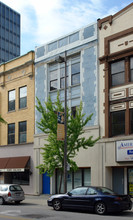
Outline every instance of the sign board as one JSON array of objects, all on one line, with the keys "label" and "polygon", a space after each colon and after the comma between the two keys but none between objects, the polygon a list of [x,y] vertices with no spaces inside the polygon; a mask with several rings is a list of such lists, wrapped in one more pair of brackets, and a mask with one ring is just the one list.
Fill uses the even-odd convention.
[{"label": "sign board", "polygon": [[6,169],[0,169],[0,172],[24,172],[26,170],[23,168],[10,168]]},{"label": "sign board", "polygon": [[64,112],[57,112],[57,121],[58,119],[57,126],[57,140],[59,140],[64,141],[65,137],[64,122]]},{"label": "sign board", "polygon": [[129,161],[133,161],[133,140],[124,140],[122,141],[117,141],[116,144],[116,161],[118,162],[122,162],[127,161],[125,162]]}]

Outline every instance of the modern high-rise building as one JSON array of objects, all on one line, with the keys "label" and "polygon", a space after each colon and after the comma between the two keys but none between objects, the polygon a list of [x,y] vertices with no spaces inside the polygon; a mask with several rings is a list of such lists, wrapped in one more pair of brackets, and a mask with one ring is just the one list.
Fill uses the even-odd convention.
[{"label": "modern high-rise building", "polygon": [[20,14],[9,7],[1,2],[0,3],[0,63],[5,62],[14,58],[20,56]]}]

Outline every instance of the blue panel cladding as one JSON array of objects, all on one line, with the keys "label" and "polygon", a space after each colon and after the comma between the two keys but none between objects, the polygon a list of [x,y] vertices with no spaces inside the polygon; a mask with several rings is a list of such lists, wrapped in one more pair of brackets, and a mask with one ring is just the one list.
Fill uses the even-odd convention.
[{"label": "blue panel cladding", "polygon": [[56,49],[57,49],[57,41],[56,41],[54,42],[53,42],[49,44],[48,45],[48,52],[52,51]]},{"label": "blue panel cladding", "polygon": [[93,25],[90,26],[85,28],[83,33],[84,39],[86,39],[90,37],[94,36],[95,28],[95,26]]},{"label": "blue panel cladding", "polygon": [[40,47],[37,49],[36,56],[38,58],[45,55],[45,47],[43,46],[41,47]]},{"label": "blue panel cladding", "polygon": [[79,32],[77,32],[69,36],[69,43],[72,43],[78,40],[79,40]]},{"label": "blue panel cladding", "polygon": [[59,48],[68,44],[68,37],[66,37],[64,38],[59,40],[58,42],[58,46]]},{"label": "blue panel cladding", "polygon": [[[42,104],[44,105],[45,98],[46,94],[46,88],[45,84],[46,80],[46,73],[44,65],[43,65],[36,67],[35,82],[35,97],[38,97]],[[41,114],[38,112],[36,108],[35,109],[35,133],[37,134],[41,133],[41,130],[37,128],[37,122],[39,122],[41,118]],[[35,105],[37,105],[37,102],[35,98]]]},{"label": "blue panel cladding", "polygon": [[96,49],[95,47],[91,47],[84,50],[82,67],[83,69],[83,82],[82,86],[83,90],[83,95],[82,99],[83,103],[83,113],[85,113],[87,117],[88,116],[93,113],[93,115],[92,120],[88,122],[87,126],[93,126],[98,124],[97,119],[98,115],[97,102],[97,74],[96,76],[97,68],[97,62]]}]

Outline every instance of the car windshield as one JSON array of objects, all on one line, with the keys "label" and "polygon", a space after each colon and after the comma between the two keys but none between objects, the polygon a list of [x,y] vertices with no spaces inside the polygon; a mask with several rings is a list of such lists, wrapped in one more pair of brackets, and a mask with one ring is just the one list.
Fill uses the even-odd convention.
[{"label": "car windshield", "polygon": [[111,190],[107,188],[103,187],[97,187],[97,191],[103,194],[108,195],[115,195],[115,193]]},{"label": "car windshield", "polygon": [[22,191],[22,190],[21,186],[17,185],[13,185],[11,186],[10,187],[10,191]]}]

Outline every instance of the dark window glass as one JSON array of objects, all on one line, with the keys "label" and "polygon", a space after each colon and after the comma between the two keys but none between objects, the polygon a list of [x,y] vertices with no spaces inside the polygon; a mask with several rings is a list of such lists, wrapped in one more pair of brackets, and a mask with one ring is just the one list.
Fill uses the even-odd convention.
[{"label": "dark window glass", "polygon": [[12,179],[11,177],[12,181],[12,184],[29,185],[29,170],[25,170],[25,172],[15,172],[11,173]]},{"label": "dark window glass", "polygon": [[130,133],[133,133],[133,109],[130,109]]},{"label": "dark window glass", "polygon": [[6,6],[2,5],[2,16],[6,17],[5,16],[5,7]]},{"label": "dark window glass", "polygon": [[22,122],[19,122],[19,143],[26,143],[27,135],[27,125],[26,121]]},{"label": "dark window glass", "polygon": [[27,107],[27,86],[20,88],[19,91],[19,107],[20,109],[23,108]]},{"label": "dark window glass", "polygon": [[74,63],[76,64],[72,64],[71,67],[72,81],[72,85],[79,84],[80,82],[80,63]]},{"label": "dark window glass", "polygon": [[[65,88],[65,78],[61,78],[60,81],[60,88]],[[68,76],[67,78],[67,88],[68,86]]]},{"label": "dark window glass", "polygon": [[122,61],[116,62],[111,64],[111,78],[112,86],[116,86],[119,85],[124,84],[125,80],[125,64],[123,59]]},{"label": "dark window glass", "polygon": [[6,18],[9,19],[9,8],[6,7]]},{"label": "dark window glass", "polygon": [[131,57],[130,60],[130,81],[133,82],[133,57]]},{"label": "dark window glass", "polygon": [[111,113],[112,127],[112,136],[121,135],[121,134],[125,134],[125,111],[119,111],[117,112],[113,112]]},{"label": "dark window glass", "polygon": [[14,144],[15,142],[15,123],[11,123],[13,124],[8,124],[8,144]]},{"label": "dark window glass", "polygon": [[14,11],[10,10],[10,19],[12,22],[13,18],[13,12]]},{"label": "dark window glass", "polygon": [[20,16],[21,15],[17,14],[17,20],[16,20],[18,25],[20,26]]},{"label": "dark window glass", "polygon": [[12,111],[15,110],[15,90],[11,90],[13,91],[9,91],[8,94],[8,111]]},{"label": "dark window glass", "polygon": [[71,113],[74,118],[75,118],[76,114],[76,106],[75,106],[71,108]]}]

